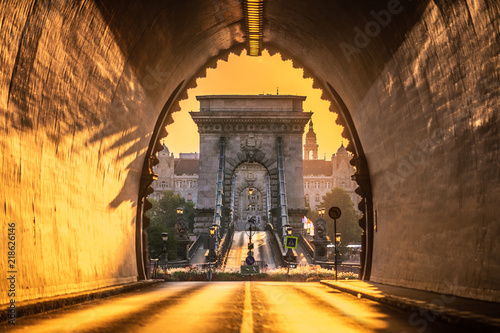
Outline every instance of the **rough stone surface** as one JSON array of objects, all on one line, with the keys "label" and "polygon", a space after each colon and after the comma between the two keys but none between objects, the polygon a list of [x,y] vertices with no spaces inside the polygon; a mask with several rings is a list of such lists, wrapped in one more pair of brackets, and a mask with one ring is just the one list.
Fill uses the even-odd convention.
[{"label": "rough stone surface", "polygon": [[[136,279],[135,248],[135,222],[140,176],[151,134],[168,98],[180,83],[183,91],[194,83],[193,79],[230,49],[239,49],[244,41],[239,0],[201,1],[117,1],[18,1],[0,2],[0,155],[2,162],[0,177],[1,235],[7,235],[7,221],[16,222],[18,277],[17,300],[24,300],[107,286]],[[377,230],[374,236],[372,280],[440,292],[449,281],[457,285],[456,295],[500,301],[500,220],[500,123],[498,118],[500,86],[500,4],[496,0],[382,1],[363,2],[276,0],[265,2],[264,46],[292,58],[320,88],[331,84],[350,113],[369,163]],[[0,280],[0,303],[8,302],[6,280]],[[7,246],[1,246],[0,270],[6,271]],[[340,112],[335,101],[331,110]],[[324,98],[333,98],[327,90]],[[172,123],[169,109],[167,122]]]}]

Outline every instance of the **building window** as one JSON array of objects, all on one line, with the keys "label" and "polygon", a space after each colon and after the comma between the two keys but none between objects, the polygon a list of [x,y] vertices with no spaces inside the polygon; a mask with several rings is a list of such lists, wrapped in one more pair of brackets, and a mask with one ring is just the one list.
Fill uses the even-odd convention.
[{"label": "building window", "polygon": [[319,195],[316,195],[315,200],[315,202],[319,202],[320,200],[320,199]]},{"label": "building window", "polygon": [[192,201],[192,197],[191,193],[188,193],[187,199],[188,201]]},{"label": "building window", "polygon": [[309,182],[305,182],[305,188],[308,189],[309,187]]},{"label": "building window", "polygon": [[331,188],[331,183],[329,182],[326,183],[326,188],[329,189]]},{"label": "building window", "polygon": [[181,186],[181,182],[180,181],[176,181],[176,188],[180,188]]},{"label": "building window", "polygon": [[192,181],[188,181],[187,183],[187,187],[190,188],[192,188]]},{"label": "building window", "polygon": [[307,194],[306,193],[305,198],[306,202],[309,203],[309,195]]},{"label": "building window", "polygon": [[319,182],[315,182],[315,188],[318,189],[320,185]]}]

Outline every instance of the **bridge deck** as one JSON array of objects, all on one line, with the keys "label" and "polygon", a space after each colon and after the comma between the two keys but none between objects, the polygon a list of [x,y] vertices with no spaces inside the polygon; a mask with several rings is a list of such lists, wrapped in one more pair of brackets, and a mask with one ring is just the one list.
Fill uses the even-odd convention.
[{"label": "bridge deck", "polygon": [[[249,238],[244,231],[235,231],[231,247],[225,268],[228,269],[239,269],[242,262],[247,257],[248,247],[247,248]],[[258,231],[251,237],[254,244],[254,257],[256,261],[264,261],[271,270],[277,267],[273,258],[273,254],[269,240],[267,238],[267,233],[264,231]]]}]

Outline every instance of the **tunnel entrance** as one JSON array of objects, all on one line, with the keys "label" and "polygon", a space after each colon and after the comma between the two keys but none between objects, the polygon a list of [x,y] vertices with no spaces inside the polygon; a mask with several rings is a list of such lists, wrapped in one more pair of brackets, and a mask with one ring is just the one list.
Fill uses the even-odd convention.
[{"label": "tunnel entrance", "polygon": [[[366,254],[371,245],[370,240],[370,235],[363,231],[362,239],[363,249],[361,252],[362,265],[364,269],[364,273],[365,278],[369,278],[369,270],[365,269],[370,266],[366,263],[370,259]],[[233,206],[231,209],[228,209],[223,213],[227,215],[227,221],[235,217],[237,212],[239,214],[238,218],[242,218],[240,217],[245,214],[239,211],[245,205],[237,201],[231,201],[226,204],[227,207]],[[365,194],[368,193],[365,186],[365,192],[362,192],[364,200],[359,203],[358,207],[364,214],[360,221],[360,226],[365,226],[364,231],[366,227],[366,223],[369,219],[366,213],[370,208],[366,203],[371,201],[365,199],[370,196]],[[368,174],[368,171],[364,171],[363,167],[366,167],[366,162],[364,166],[362,160],[362,159],[357,158],[356,151],[352,163],[358,163],[355,164],[357,172],[356,173],[358,177],[362,174]],[[336,122],[341,124],[345,127],[349,125],[353,126],[352,119],[349,123],[350,118],[346,108],[343,108],[346,115],[342,115]],[[213,223],[213,212],[208,207],[208,211],[205,207],[205,209],[200,209],[200,211],[204,211],[205,215],[207,215],[207,221],[202,224],[205,226]],[[266,214],[260,215],[265,217],[265,221],[273,221],[272,217],[270,213],[274,210],[266,208]],[[348,138],[352,137],[353,133],[356,134],[356,131],[351,129],[345,129],[343,135]],[[331,86],[328,86],[333,96],[337,97],[337,99],[332,99],[342,106],[342,102]],[[350,142],[349,149],[353,149],[356,145],[355,139],[351,139]],[[300,228],[299,218],[297,218],[296,225],[295,227],[298,229]],[[259,190],[261,201],[263,196],[264,190]],[[271,197],[273,196],[269,196],[269,203],[265,203],[270,205],[268,207],[272,206],[271,201],[272,203]],[[225,125],[221,123],[219,130],[223,130]],[[278,210],[275,206],[274,212],[279,215]],[[249,141],[255,141],[255,137],[251,137]],[[302,216],[303,211],[296,215]],[[198,232],[202,232],[203,227],[202,229],[198,229]],[[359,188],[356,193],[361,193]],[[155,163],[154,157],[151,163]],[[268,175],[270,181],[272,176]],[[358,153],[363,150],[358,149]],[[255,157],[250,157],[252,158],[246,161],[249,161]],[[301,148],[297,149],[300,153]],[[238,206],[236,210],[234,206],[237,206]],[[233,216],[228,215],[233,213]],[[239,194],[243,193],[241,190]],[[231,193],[230,191],[225,193]],[[266,195],[266,201],[268,199]],[[302,142],[299,146],[301,147]],[[211,129],[212,131],[215,127]],[[366,180],[364,184],[366,185]],[[265,215],[270,215],[266,217]],[[241,141],[241,137],[239,140]],[[328,90],[325,91],[328,92]],[[247,206],[248,209],[248,203]]]}]

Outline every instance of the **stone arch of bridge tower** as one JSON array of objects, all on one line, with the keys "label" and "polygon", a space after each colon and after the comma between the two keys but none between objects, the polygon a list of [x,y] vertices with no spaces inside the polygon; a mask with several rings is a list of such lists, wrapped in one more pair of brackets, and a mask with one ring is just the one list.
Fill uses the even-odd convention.
[{"label": "stone arch of bridge tower", "polygon": [[[225,199],[230,198],[225,203],[229,208],[230,206],[231,194],[233,190],[235,194],[234,199],[234,206],[235,204],[234,210],[237,211],[237,206],[239,202],[241,194],[250,187],[252,187],[263,195],[267,196],[265,183],[263,187],[260,183],[255,184],[255,183],[250,186],[246,184],[241,184],[233,188],[229,187],[229,192],[224,192],[228,194]],[[228,171],[228,174],[231,180],[238,169],[237,168],[248,161],[243,161],[236,166],[232,171],[230,175]],[[271,177],[268,168],[261,163],[257,162],[260,165],[265,169],[267,175],[269,175],[271,180]],[[271,208],[272,206],[273,196],[273,192],[271,189]],[[272,181],[270,181],[270,185],[272,188]],[[275,196],[274,200],[277,200]],[[276,178],[277,180],[277,175]],[[232,185],[232,180],[231,183]],[[233,214],[234,216],[234,211]]]},{"label": "stone arch of bridge tower", "polygon": [[[225,176],[224,193],[227,193],[224,204],[228,207],[230,207],[231,202],[232,180],[234,174],[240,165],[251,162],[257,163],[264,167],[270,179],[271,195],[270,201],[272,210],[277,205],[277,195],[276,191],[278,178],[277,159],[275,156],[271,157],[266,157],[264,153],[260,152],[257,152],[254,159],[251,161],[242,154],[238,156],[238,159],[229,159],[226,161]],[[241,186],[235,189],[235,202],[238,202],[240,193],[247,187]],[[266,193],[266,189],[257,186],[253,186],[262,193]],[[229,221],[229,212],[227,209],[225,218]]]}]

